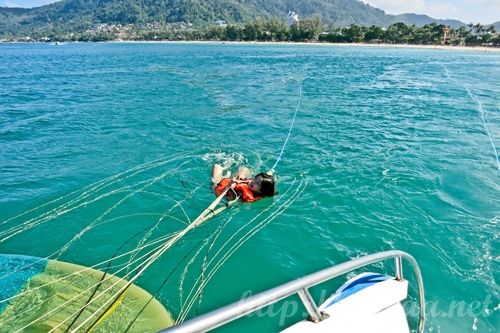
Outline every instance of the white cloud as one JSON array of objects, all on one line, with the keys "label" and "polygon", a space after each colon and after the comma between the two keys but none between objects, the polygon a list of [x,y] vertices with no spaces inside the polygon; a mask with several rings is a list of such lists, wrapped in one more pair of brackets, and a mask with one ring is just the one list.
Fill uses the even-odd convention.
[{"label": "white cloud", "polygon": [[478,3],[483,6],[487,8],[498,12],[497,13],[500,17],[500,1],[498,0],[477,0],[475,1],[469,1],[467,2],[474,3]]},{"label": "white cloud", "polygon": [[450,4],[434,4],[427,6],[426,12],[431,16],[431,17],[440,19],[451,18],[457,18],[460,13],[460,11],[454,6]]}]

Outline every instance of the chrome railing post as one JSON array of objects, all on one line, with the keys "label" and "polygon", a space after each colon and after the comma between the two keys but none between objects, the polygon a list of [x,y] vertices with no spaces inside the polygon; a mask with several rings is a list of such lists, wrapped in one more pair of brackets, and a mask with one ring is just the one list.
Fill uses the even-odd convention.
[{"label": "chrome railing post", "polygon": [[396,280],[401,281],[403,280],[403,268],[402,257],[398,255],[394,257],[395,263],[395,276]]},{"label": "chrome railing post", "polygon": [[419,297],[419,303],[420,309],[419,320],[418,333],[423,333],[424,332],[426,317],[426,312],[425,293],[423,283],[422,275],[418,264],[414,258],[406,253],[405,259],[410,263],[413,268],[414,272],[417,282]]},{"label": "chrome railing post", "polygon": [[319,322],[324,319],[324,316],[318,308],[308,290],[308,289],[305,288],[298,291],[298,295],[300,298],[304,306],[309,314],[311,321],[315,322],[315,323]]}]

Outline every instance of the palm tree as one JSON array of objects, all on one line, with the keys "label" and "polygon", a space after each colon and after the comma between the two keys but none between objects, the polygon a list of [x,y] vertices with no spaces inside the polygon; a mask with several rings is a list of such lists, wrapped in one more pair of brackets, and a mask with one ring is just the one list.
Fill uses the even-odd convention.
[{"label": "palm tree", "polygon": [[484,30],[484,27],[479,23],[477,23],[474,27],[476,35],[481,35]]}]

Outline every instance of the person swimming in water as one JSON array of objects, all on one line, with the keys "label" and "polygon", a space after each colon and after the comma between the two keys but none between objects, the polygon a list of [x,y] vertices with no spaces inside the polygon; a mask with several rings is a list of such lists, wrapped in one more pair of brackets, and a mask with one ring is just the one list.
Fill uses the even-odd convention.
[{"label": "person swimming in water", "polygon": [[260,173],[253,177],[251,177],[251,171],[246,167],[240,167],[235,178],[230,178],[231,174],[229,170],[228,170],[232,163],[228,165],[222,166],[218,164],[214,164],[212,175],[212,184],[214,191],[217,196],[220,196],[227,187],[232,187],[227,193],[227,197],[234,199],[238,197],[245,202],[253,202],[266,197],[271,197],[275,195],[275,178],[271,175],[264,173]]}]

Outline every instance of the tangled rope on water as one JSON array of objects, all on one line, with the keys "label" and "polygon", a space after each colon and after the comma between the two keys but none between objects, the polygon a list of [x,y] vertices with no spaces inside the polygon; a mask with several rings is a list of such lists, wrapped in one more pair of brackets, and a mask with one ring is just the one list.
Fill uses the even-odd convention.
[{"label": "tangled rope on water", "polygon": [[[232,235],[218,250],[207,264],[210,268],[203,279],[200,275],[194,283],[188,295],[184,304],[182,304],[180,312],[176,320],[176,324],[183,322],[186,318],[194,304],[195,300],[200,296],[207,285],[215,274],[230,257],[245,243],[252,237],[285,211],[303,192],[307,185],[307,178],[302,178],[292,195],[287,196],[294,186],[295,180],[281,197],[272,204],[236,231]],[[279,203],[278,208],[269,215],[255,225],[253,223]],[[235,238],[239,239],[233,245],[229,247],[230,241]],[[249,226],[253,227],[243,235],[244,229]],[[282,204],[280,200],[286,198]],[[216,258],[221,255],[219,259]]]},{"label": "tangled rope on water", "polygon": [[[104,220],[107,215],[117,207],[136,194],[145,192],[148,187],[174,172],[166,172],[157,177],[140,182],[131,186],[127,186],[92,197],[104,189],[118,182],[150,169],[163,165],[175,159],[179,160],[186,157],[179,155],[168,160],[164,159],[153,161],[87,186],[80,191],[76,191],[34,208],[0,223],[5,224],[14,221],[27,214],[61,201],[74,195],[80,193],[77,197],[63,203],[52,209],[0,233],[0,243],[9,239],[20,233],[52,220],[88,204],[117,193],[130,192],[83,229],[59,250],[50,256],[60,257],[71,245],[75,241],[93,228],[114,219]],[[128,252],[130,256],[128,263],[116,266],[121,267],[115,274],[126,270],[126,274],[122,278],[127,280],[125,285],[115,292],[113,298],[107,300],[93,313],[75,327],[74,331],[81,329],[94,317],[98,317],[90,327],[91,330],[108,311],[100,312],[105,308],[109,309],[123,294],[131,284],[169,248],[191,230],[231,205],[215,208],[226,194],[225,192],[216,199],[212,205],[192,222],[178,201],[172,209],[179,205],[188,221],[186,228],[180,231],[144,245],[152,234],[153,230],[166,218],[164,214],[139,242],[134,250]],[[294,194],[288,198],[272,213],[243,235],[229,248],[229,243],[235,236],[230,237],[208,262],[208,255],[224,227],[230,220],[220,227],[209,247],[204,259],[200,276],[191,289],[184,303],[182,300],[182,287],[181,291],[181,309],[177,322],[184,321],[197,299],[200,305],[203,290],[218,270],[239,247],[278,216],[300,196],[308,182],[302,179]],[[18,331],[25,329],[37,321],[46,318],[58,310],[63,306],[81,297],[87,292],[94,289],[90,298],[86,300],[84,305],[49,331],[54,332],[73,318],[66,331],[72,329],[83,310],[116,286],[118,282],[97,294],[102,282],[107,280],[106,274],[113,260],[121,256],[114,256],[110,259],[91,267],[96,267],[108,261],[108,266],[100,282],[93,285],[64,303],[42,315],[26,325]],[[304,69],[299,86],[299,95],[290,127],[277,159],[268,173],[273,174],[281,160],[291,135],[302,100],[303,92],[303,86],[308,66]],[[265,213],[281,200],[280,198],[237,231],[237,235],[247,226]],[[157,243],[164,243],[138,257],[140,251]],[[213,262],[227,246],[226,252],[219,257],[218,261]],[[198,256],[205,244],[200,248],[195,256]],[[192,261],[186,266],[185,274]],[[282,197],[292,188],[293,183]],[[135,263],[139,263],[136,267],[132,268]],[[183,163],[176,168],[181,169]]]}]

